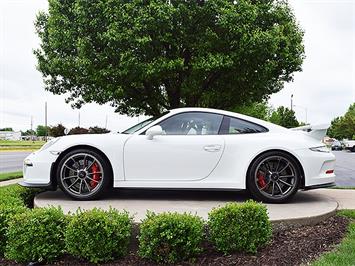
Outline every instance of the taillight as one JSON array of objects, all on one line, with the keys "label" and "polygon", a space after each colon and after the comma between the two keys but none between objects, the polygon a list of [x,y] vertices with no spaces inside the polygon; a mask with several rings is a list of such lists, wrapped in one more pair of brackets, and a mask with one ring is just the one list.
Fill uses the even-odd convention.
[{"label": "taillight", "polygon": [[334,172],[334,170],[328,170],[327,169],[326,174],[333,174]]}]

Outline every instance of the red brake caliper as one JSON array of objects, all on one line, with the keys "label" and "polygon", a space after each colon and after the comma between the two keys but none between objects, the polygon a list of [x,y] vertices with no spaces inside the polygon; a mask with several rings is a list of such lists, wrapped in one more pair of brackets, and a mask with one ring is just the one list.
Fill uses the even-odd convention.
[{"label": "red brake caliper", "polygon": [[[90,181],[90,186],[93,188],[95,188],[97,185],[100,179],[100,173],[97,172],[100,172],[100,168],[98,164],[96,162],[92,165],[91,170],[92,174],[93,172],[93,177],[92,179],[94,180]],[[96,181],[98,182],[95,182]]]},{"label": "red brake caliper", "polygon": [[257,180],[258,178],[257,182],[259,186],[261,189],[265,187],[266,186],[265,175],[264,173],[263,175],[263,173],[259,171],[257,175]]}]

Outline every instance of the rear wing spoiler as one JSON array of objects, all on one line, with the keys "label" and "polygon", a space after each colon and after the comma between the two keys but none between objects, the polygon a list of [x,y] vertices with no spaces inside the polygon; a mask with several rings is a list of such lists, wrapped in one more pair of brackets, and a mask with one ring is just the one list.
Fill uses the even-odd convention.
[{"label": "rear wing spoiler", "polygon": [[329,128],[330,124],[320,124],[318,125],[307,125],[294,128],[292,128],[289,130],[296,131],[302,131],[309,136],[315,139],[322,141],[323,139],[326,135],[327,129]]}]

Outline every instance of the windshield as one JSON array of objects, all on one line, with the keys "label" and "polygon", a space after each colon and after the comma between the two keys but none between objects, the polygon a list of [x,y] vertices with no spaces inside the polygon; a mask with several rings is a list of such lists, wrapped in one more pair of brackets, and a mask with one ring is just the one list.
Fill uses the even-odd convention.
[{"label": "windshield", "polygon": [[136,132],[142,128],[148,125],[159,118],[167,114],[169,112],[166,112],[159,116],[152,117],[137,124],[129,128],[122,132],[120,133],[125,134],[132,134]]},{"label": "windshield", "polygon": [[145,126],[153,122],[153,121],[157,118],[154,117],[150,118],[139,123],[129,128],[122,132],[122,134],[132,134],[134,133]]}]

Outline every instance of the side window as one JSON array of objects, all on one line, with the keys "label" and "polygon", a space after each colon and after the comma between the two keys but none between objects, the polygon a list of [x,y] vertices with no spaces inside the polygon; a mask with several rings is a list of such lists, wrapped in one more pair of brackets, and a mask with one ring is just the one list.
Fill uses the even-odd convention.
[{"label": "side window", "polygon": [[264,127],[254,123],[244,120],[225,116],[223,120],[223,123],[219,134],[239,134],[256,133],[267,132],[268,130]]},{"label": "side window", "polygon": [[163,121],[159,124],[162,128],[165,134],[170,135],[217,135],[221,124],[222,123],[223,115],[216,114],[212,113],[196,112],[187,112],[185,113],[177,114]]}]

